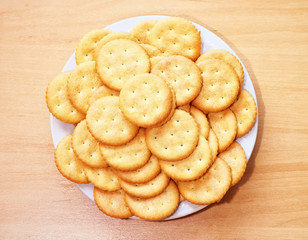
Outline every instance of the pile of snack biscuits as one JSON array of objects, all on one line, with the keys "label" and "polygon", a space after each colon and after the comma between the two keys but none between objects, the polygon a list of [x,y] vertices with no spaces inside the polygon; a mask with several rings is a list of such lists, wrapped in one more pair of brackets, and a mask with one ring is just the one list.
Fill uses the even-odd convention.
[{"label": "pile of snack biscuits", "polygon": [[235,185],[242,177],[246,168],[246,156],[242,146],[234,140],[244,135],[253,127],[257,114],[256,103],[250,93],[242,88],[244,77],[243,67],[235,56],[224,50],[213,50],[201,53],[201,40],[200,33],[190,21],[176,17],[169,17],[161,20],[146,20],[137,24],[129,33],[118,32],[102,29],[91,31],[80,40],[75,53],[77,66],[74,70],[60,73],[49,83],[46,93],[46,101],[50,112],[61,121],[77,125],[72,134],[62,138],[55,151],[55,162],[58,169],[63,176],[76,183],[90,183],[94,185],[94,199],[99,209],[109,216],[120,218],[127,218],[134,215],[147,220],[161,220],[175,212],[181,200],[186,200],[192,203],[206,205],[220,201],[230,187]]}]

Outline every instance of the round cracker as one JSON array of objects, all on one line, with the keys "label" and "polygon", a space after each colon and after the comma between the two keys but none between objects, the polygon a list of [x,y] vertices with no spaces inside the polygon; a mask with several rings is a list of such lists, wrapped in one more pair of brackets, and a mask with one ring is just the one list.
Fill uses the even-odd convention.
[{"label": "round cracker", "polygon": [[172,54],[177,54],[185,56],[195,61],[199,57],[201,48],[201,40],[200,33],[194,25],[189,21],[185,19],[177,17],[169,17],[159,21],[153,28],[150,33],[149,38],[150,43],[160,49],[163,53],[166,52]]},{"label": "round cracker", "polygon": [[158,21],[159,20],[146,20],[142,21],[137,24],[131,29],[130,34],[137,38],[139,42],[147,44],[149,43],[149,35],[151,31],[154,26]]},{"label": "round cracker", "polygon": [[192,102],[194,106],[201,110],[205,112],[218,112],[223,110],[229,107],[233,103],[237,96],[239,92],[239,82],[237,74],[231,66],[223,61],[218,59],[209,59],[201,62],[197,64],[201,71],[203,81],[203,85],[201,89],[200,93],[196,99]]},{"label": "round cracker", "polygon": [[80,113],[71,103],[68,97],[67,92],[67,82],[70,76],[71,72],[67,71],[59,74],[49,83],[46,92],[46,100],[47,106],[50,112],[58,119],[64,122],[69,123],[75,124],[79,122],[85,118],[84,114]]},{"label": "round cracker", "polygon": [[162,54],[160,50],[157,48],[151,45],[147,44],[140,44],[140,45],[146,52],[150,58],[156,56],[158,56]]},{"label": "round cracker", "polygon": [[147,147],[145,139],[145,129],[140,129],[136,137],[129,142],[123,145],[117,146],[110,146],[102,144],[100,146],[101,153],[104,157],[107,163],[114,168],[118,170],[126,171],[130,171],[135,170],[145,165],[148,161],[151,155],[151,153]]},{"label": "round cracker", "polygon": [[104,84],[110,88],[117,90],[121,90],[124,83],[130,78],[138,74],[144,73],[148,73],[150,70],[150,63],[149,58],[146,52],[140,45],[133,41],[126,39],[117,39],[109,42],[104,45],[100,51],[97,58],[97,64],[96,68]]},{"label": "round cracker", "polygon": [[199,140],[198,144],[193,153],[186,158],[182,160],[173,162],[160,160],[159,162],[161,167],[166,174],[173,179],[177,181],[190,181],[198,178],[204,174],[210,166],[212,162],[211,149],[210,151],[209,145],[207,141],[203,136],[199,136]]},{"label": "round cracker", "polygon": [[166,119],[170,112],[172,107],[172,93],[170,88],[166,82],[161,78],[153,74],[148,73],[146,74],[140,74],[128,80],[124,85],[120,93],[120,107],[123,113],[128,120],[138,126],[143,127],[148,127],[153,126]]},{"label": "round cracker", "polygon": [[156,177],[160,172],[161,169],[157,158],[153,155],[152,155],[147,163],[142,167],[136,170],[132,171],[116,171],[116,174],[122,179],[127,182],[134,183],[144,183],[149,181]]},{"label": "round cracker", "polygon": [[74,152],[78,158],[86,164],[92,167],[99,168],[103,168],[108,166],[100,152],[99,146],[99,142],[92,136],[87,127],[86,120],[83,120],[75,127],[72,138],[72,145]]},{"label": "round cracker", "polygon": [[195,98],[196,98],[200,91],[202,84],[201,73],[199,69],[194,62],[183,56],[178,55],[174,56],[170,56],[165,58],[161,61],[157,63],[151,71],[154,74],[162,78],[169,83],[174,90],[176,95],[177,106],[181,106],[189,103]]},{"label": "round cracker", "polygon": [[193,116],[195,120],[199,127],[200,132],[200,136],[201,135],[207,139],[208,139],[209,132],[209,128],[210,129],[208,120],[206,116],[203,112],[196,108],[197,107],[192,106],[190,110],[191,115]]},{"label": "round cracker", "polygon": [[219,152],[223,152],[228,146],[230,146],[236,137],[237,131],[237,121],[234,113],[229,109],[224,110],[224,111],[216,113],[209,113],[208,116],[210,125],[216,135],[218,140],[218,144]]},{"label": "round cracker", "polygon": [[212,162],[214,162],[214,160],[215,160],[218,153],[218,139],[214,131],[210,128],[209,133],[208,139],[210,150],[211,148]]},{"label": "round cracker", "polygon": [[99,209],[104,213],[109,216],[117,218],[128,218],[132,216],[133,215],[127,205],[124,199],[124,191],[122,190],[115,191],[111,192],[107,191],[104,191],[98,188],[94,188],[94,192],[93,193],[95,202]]},{"label": "round cracker", "polygon": [[58,144],[55,151],[55,163],[59,171],[63,176],[71,181],[78,183],[88,183],[88,180],[85,174],[84,165],[76,156],[73,151],[71,143],[72,135],[72,134],[65,136]]},{"label": "round cracker", "polygon": [[93,94],[99,87],[103,85],[95,69],[95,64],[94,60],[89,62],[86,62],[79,65],[73,70],[69,79],[67,89],[68,96],[71,102],[77,110],[86,115],[89,106],[90,99]]},{"label": "round cracker", "polygon": [[253,126],[255,122],[257,114],[257,108],[254,99],[249,92],[244,89],[242,89],[239,95],[234,103],[230,107],[231,111],[232,110],[236,117],[237,121],[237,128],[238,126],[237,136],[238,138],[248,133]]},{"label": "round cracker", "polygon": [[165,218],[171,215],[176,210],[179,203],[179,193],[178,189],[176,185],[172,180],[170,182],[166,189],[160,194],[152,198],[144,199],[133,197],[125,193],[125,201],[130,209],[134,214],[140,218],[147,220],[160,220]]},{"label": "round cracker", "polygon": [[98,29],[90,32],[83,36],[83,37],[79,42],[77,46],[75,56],[76,64],[78,65],[84,62],[91,61],[95,60],[94,55],[94,51],[97,46],[99,41],[106,36],[111,33],[111,31],[106,29]]},{"label": "round cracker", "polygon": [[228,164],[231,169],[232,181],[232,186],[239,182],[243,175],[245,171],[247,163],[246,159],[246,155],[244,150],[240,144],[235,141],[224,151],[225,152],[220,153],[218,157],[222,159]]},{"label": "round cracker", "polygon": [[163,125],[159,127],[151,128],[146,129],[146,139],[147,145],[152,153],[160,159],[168,161],[174,161],[183,159],[190,155],[194,150],[198,142],[199,136],[199,130],[197,124],[193,118],[190,114],[182,110],[177,109],[172,117],[168,122]]},{"label": "round cracker", "polygon": [[87,166],[86,168],[85,166],[85,172],[88,179],[94,186],[103,190],[108,191],[115,191],[121,189],[121,187],[117,176],[110,167],[104,168],[92,168]]},{"label": "round cracker", "polygon": [[107,43],[113,40],[118,39],[126,39],[131,40],[137,42],[138,40],[130,34],[129,33],[121,32],[114,32],[112,33],[111,33],[107,36],[102,39],[98,42],[97,46],[94,51],[94,60],[97,60],[98,55],[102,47]]},{"label": "round cracker", "polygon": [[96,139],[104,144],[111,145],[122,145],[128,142],[136,136],[138,132],[139,128],[127,120],[123,115],[120,109],[119,104],[119,97],[113,96],[105,97],[98,100],[91,105],[87,113],[86,119],[88,128],[91,133]]},{"label": "round cracker", "polygon": [[93,104],[95,101],[103,97],[110,96],[119,96],[119,92],[109,88],[103,85],[104,86],[99,87],[93,94],[89,101],[89,105]]},{"label": "round cracker", "polygon": [[227,163],[223,160],[217,157],[214,163],[204,175],[198,179],[193,181],[183,182],[178,182],[178,187],[180,192],[185,199],[195,204],[202,204],[206,205],[220,201],[229,189],[231,182],[231,170]]},{"label": "round cracker", "polygon": [[240,87],[242,87],[244,80],[244,73],[243,68],[241,64],[238,59],[234,55],[227,51],[218,49],[214,49],[216,50],[211,50],[204,53],[197,59],[196,63],[202,62],[203,60],[210,59],[218,59],[222,60],[232,66],[236,72],[238,76],[240,84]]},{"label": "round cracker", "polygon": [[130,183],[123,181],[125,180],[120,180],[121,187],[122,187],[124,191],[130,195],[135,197],[146,198],[150,198],[159,195],[167,186],[170,180],[170,179],[163,171],[153,179],[148,182],[144,183],[136,184],[138,183]]}]

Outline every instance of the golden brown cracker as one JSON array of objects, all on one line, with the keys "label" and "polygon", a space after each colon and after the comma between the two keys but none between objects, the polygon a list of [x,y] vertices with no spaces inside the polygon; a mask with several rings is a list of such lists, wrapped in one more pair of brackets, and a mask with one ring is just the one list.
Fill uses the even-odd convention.
[{"label": "golden brown cracker", "polygon": [[193,61],[183,56],[177,55],[171,56],[165,58],[159,62],[152,68],[151,72],[156,75],[159,76],[169,83],[174,90],[176,95],[177,106],[181,106],[189,103],[195,98],[196,98],[200,91],[202,84],[201,73],[199,69]]},{"label": "golden brown cracker", "polygon": [[133,197],[127,194],[125,196],[125,201],[130,209],[134,214],[140,218],[147,220],[160,220],[165,218],[171,215],[176,210],[179,203],[179,193],[178,189],[176,185],[172,180],[170,182],[166,189],[160,194],[152,198],[144,199]]},{"label": "golden brown cracker", "polygon": [[88,180],[85,174],[84,165],[76,156],[73,151],[71,143],[72,134],[65,136],[58,144],[55,151],[55,162],[58,169],[61,174],[65,177],[71,181],[78,183],[88,183]]},{"label": "golden brown cracker", "polygon": [[223,160],[217,157],[213,164],[205,174],[197,180],[184,182],[178,182],[178,187],[181,194],[187,200],[195,204],[201,204],[206,205],[220,201],[229,189],[231,182],[231,170],[227,163]]},{"label": "golden brown cracker", "polygon": [[76,49],[75,58],[77,65],[78,65],[84,62],[91,61],[95,60],[94,55],[94,51],[97,46],[99,41],[106,36],[111,33],[111,31],[106,29],[98,29],[90,32],[83,36],[83,37],[79,42]]},{"label": "golden brown cracker", "polygon": [[79,65],[73,70],[68,81],[67,90],[68,96],[71,102],[76,109],[82,113],[86,114],[89,107],[90,98],[93,94],[99,87],[103,85],[95,69],[95,64],[94,60],[89,62],[86,62]]},{"label": "golden brown cracker", "polygon": [[219,152],[223,152],[227,147],[231,145],[235,138],[237,133],[237,121],[234,113],[229,109],[224,110],[224,111],[216,113],[209,113],[208,116],[210,125],[216,135],[218,140]]},{"label": "golden brown cracker", "polygon": [[240,87],[242,87],[244,80],[244,73],[243,68],[239,60],[234,55],[227,51],[218,49],[214,49],[216,50],[211,50],[203,53],[197,60],[196,63],[198,63],[204,60],[209,59],[218,59],[222,60],[232,66],[236,72],[238,76],[240,84]]},{"label": "golden brown cracker", "polygon": [[138,39],[139,42],[142,43],[148,44],[149,42],[149,35],[151,31],[154,26],[158,21],[159,20],[154,20],[150,19],[152,20],[145,20],[140,22],[133,27],[130,32],[131,35]]},{"label": "golden brown cracker", "polygon": [[203,136],[199,136],[199,140],[198,144],[193,153],[186,158],[182,160],[178,161],[166,161],[160,160],[159,162],[161,167],[165,173],[173,179],[179,181],[190,181],[198,178],[204,174],[210,166],[212,162],[211,149],[210,151],[209,145],[207,141]]},{"label": "golden brown cracker", "polygon": [[171,54],[177,54],[185,56],[193,60],[194,61],[199,57],[201,48],[201,40],[200,33],[194,25],[189,21],[185,19],[177,17],[169,17],[159,21],[157,24],[155,24],[150,33],[149,38],[150,43],[160,49],[163,53],[167,52]]},{"label": "golden brown cracker", "polygon": [[231,111],[232,110],[236,117],[237,121],[237,128],[238,126],[237,136],[238,138],[248,133],[253,126],[256,120],[257,114],[257,108],[254,99],[249,92],[244,89],[242,89],[239,95],[234,103],[230,107]]},{"label": "golden brown cracker", "polygon": [[235,141],[225,150],[225,151],[219,154],[219,157],[225,161],[229,166],[231,168],[232,182],[232,186],[239,182],[243,175],[245,171],[247,163],[246,159],[246,155],[244,150],[240,144]]},{"label": "golden brown cracker", "polygon": [[101,153],[104,157],[107,163],[114,168],[118,170],[126,171],[130,171],[135,170],[145,165],[148,161],[151,155],[151,153],[147,147],[145,140],[145,130],[140,128],[139,132],[136,137],[127,143],[119,146],[110,146],[102,144],[100,146]]},{"label": "golden brown cracker", "polygon": [[91,133],[96,139],[104,144],[109,145],[123,145],[131,140],[137,135],[139,128],[127,120],[123,115],[120,109],[119,104],[119,97],[113,96],[105,97],[98,100],[91,105],[87,113],[86,119],[88,128]]},{"label": "golden brown cracker", "polygon": [[98,188],[94,188],[94,194],[93,192],[95,202],[99,209],[104,213],[109,216],[117,218],[128,218],[132,216],[133,215],[125,202],[124,197],[124,192],[125,191],[121,190],[110,192],[108,191],[104,191]]},{"label": "golden brown cracker", "polygon": [[218,139],[214,131],[210,128],[209,133],[208,139],[210,150],[211,148],[212,162],[214,162],[214,160],[215,160],[218,153]]},{"label": "golden brown cracker", "polygon": [[209,128],[210,129],[208,120],[205,114],[200,110],[193,106],[190,108],[190,112],[191,114],[194,118],[199,127],[200,132],[200,136],[201,135],[207,139],[208,139],[209,132]]},{"label": "golden brown cracker", "polygon": [[138,169],[133,171],[116,171],[116,174],[122,179],[127,182],[134,183],[144,183],[149,181],[156,177],[160,172],[161,169],[157,159],[153,154],[145,165]]},{"label": "golden brown cracker", "polygon": [[190,114],[184,111],[177,109],[172,117],[168,122],[163,125],[159,127],[146,129],[146,139],[147,145],[153,154],[157,156],[160,159],[168,161],[174,161],[183,159],[190,155],[194,150],[198,142],[199,136],[199,130],[197,124],[193,118]]},{"label": "golden brown cracker", "polygon": [[68,71],[59,74],[49,83],[46,92],[46,103],[49,110],[56,118],[64,122],[69,123],[75,124],[79,122],[85,118],[84,114],[78,111],[71,103],[68,97],[67,92],[67,82],[72,72]]},{"label": "golden brown cracker", "polygon": [[82,120],[75,128],[72,137],[72,145],[74,152],[79,159],[87,165],[88,165],[95,168],[103,168],[108,166],[106,162],[100,152],[99,146],[99,142],[92,136],[87,127],[86,120]]},{"label": "golden brown cracker", "polygon": [[109,88],[103,85],[104,86],[99,87],[93,94],[91,98],[90,97],[89,105],[93,104],[95,101],[103,97],[110,96],[119,96],[119,92]]},{"label": "golden brown cracker", "polygon": [[99,41],[95,49],[94,50],[94,59],[96,62],[99,53],[102,47],[107,43],[113,40],[118,39],[126,39],[131,40],[137,42],[139,41],[129,33],[121,32],[113,32]]},{"label": "golden brown cracker", "polygon": [[120,189],[121,187],[117,176],[110,167],[104,168],[92,168],[87,166],[86,168],[85,166],[85,172],[88,179],[94,186],[103,190],[108,191],[115,191]]},{"label": "golden brown cracker", "polygon": [[120,96],[120,107],[123,113],[128,120],[138,126],[143,127],[150,127],[155,125],[161,122],[166,119],[170,112],[172,107],[172,93],[170,88],[166,82],[161,78],[153,74],[148,73],[144,74],[140,74],[128,80],[124,85],[121,91]]},{"label": "golden brown cracker", "polygon": [[228,64],[221,60],[217,59],[208,59],[201,62],[197,64],[201,71],[203,81],[203,85],[201,89],[200,93],[196,99],[191,103],[199,109],[205,112],[218,112],[223,110],[229,107],[233,103],[237,96],[239,92],[239,80],[237,75],[233,68]]},{"label": "golden brown cracker", "polygon": [[133,41],[125,39],[117,39],[109,42],[104,45],[100,51],[97,58],[97,62],[96,69],[102,80],[105,85],[112,89],[120,91],[124,83],[129,79],[137,74],[146,73],[150,72],[150,61],[148,56],[144,49],[137,43]]},{"label": "golden brown cracker", "polygon": [[162,192],[164,191],[164,190],[167,186],[170,180],[168,176],[163,172],[163,171],[159,174],[153,179],[148,182],[138,184],[136,183],[130,183],[123,181],[125,180],[120,180],[121,187],[122,187],[124,191],[130,195],[135,197],[146,198],[150,198],[156,196]]}]

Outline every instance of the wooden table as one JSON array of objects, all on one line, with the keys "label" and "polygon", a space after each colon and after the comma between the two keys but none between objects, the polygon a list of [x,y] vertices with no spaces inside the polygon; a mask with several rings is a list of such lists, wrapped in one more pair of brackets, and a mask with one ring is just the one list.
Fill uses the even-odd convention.
[{"label": "wooden table", "polygon": [[[308,2],[304,0],[300,1],[249,1],[245,0],[223,1],[160,1],[156,0],[142,1],[72,1],[42,1],[26,0],[16,1],[2,0],[0,4],[0,109],[1,113],[0,122],[0,239],[226,239],[307,239],[308,233],[308,78]],[[49,113],[45,103],[45,90],[48,83],[62,68],[74,50],[78,41],[83,34],[93,29],[103,27],[125,18],[151,14],[171,15],[184,17],[204,26],[215,33],[230,45],[242,60],[252,79],[257,95],[259,106],[259,128],[257,141],[245,175],[239,184],[230,190],[220,204],[215,204],[196,214],[177,220],[165,222],[153,222],[113,219],[102,214],[92,202],[72,183],[63,178],[58,172],[53,161],[54,148],[50,131]]]}]

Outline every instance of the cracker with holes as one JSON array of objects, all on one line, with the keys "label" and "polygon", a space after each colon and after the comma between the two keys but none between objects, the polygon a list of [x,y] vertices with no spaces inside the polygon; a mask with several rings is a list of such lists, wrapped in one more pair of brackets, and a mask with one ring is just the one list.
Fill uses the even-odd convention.
[{"label": "cracker with holes", "polygon": [[118,39],[126,39],[131,40],[137,42],[138,40],[130,34],[123,32],[112,32],[114,33],[110,33],[110,34],[99,41],[95,49],[94,50],[94,59],[96,62],[99,53],[102,47],[107,43],[113,40]]},{"label": "cracker with holes", "polygon": [[180,192],[185,199],[195,204],[202,204],[206,205],[220,201],[229,189],[231,182],[231,170],[227,163],[223,160],[217,157],[214,163],[204,175],[198,179],[193,181],[182,182],[178,182],[178,187]]},{"label": "cracker with holes", "polygon": [[130,79],[124,84],[122,89],[120,93],[120,107],[123,113],[128,120],[138,126],[143,127],[148,127],[153,126],[161,122],[166,119],[170,112],[173,105],[172,106],[173,99],[171,90],[167,83],[161,78],[153,74],[148,73],[146,74],[140,74]]},{"label": "cracker with holes", "polygon": [[106,162],[100,152],[99,143],[96,139],[92,136],[87,127],[86,120],[83,120],[75,127],[72,138],[72,145],[74,152],[79,159],[87,165],[96,168],[103,168],[108,166]]},{"label": "cracker with holes", "polygon": [[137,38],[140,43],[148,44],[149,42],[149,35],[152,29],[158,21],[159,20],[146,20],[141,22],[140,22],[133,27],[130,32],[130,34]]},{"label": "cracker with holes", "polygon": [[240,144],[235,141],[224,151],[225,152],[220,153],[218,157],[222,159],[228,164],[231,169],[232,181],[231,185],[233,186],[240,181],[245,171],[247,163],[246,160],[246,155],[244,150]]},{"label": "cracker with holes", "polygon": [[157,48],[151,45],[147,44],[140,44],[140,45],[146,52],[150,58],[153,57],[158,56],[162,54],[160,50]]},{"label": "cracker with holes", "polygon": [[187,58],[179,55],[170,56],[157,63],[151,71],[153,73],[167,81],[175,91],[176,97],[177,106],[181,106],[189,103],[196,98],[199,93],[202,86],[201,72],[194,62]]},{"label": "cracker with holes", "polygon": [[161,20],[156,24],[154,26],[150,33],[149,38],[150,44],[155,46],[160,49],[163,53],[166,52],[170,54],[181,55],[185,56],[189,58],[194,61],[199,57],[201,48],[201,40],[200,33],[194,25],[190,22],[185,19],[177,17],[170,17]]},{"label": "cracker with holes", "polygon": [[248,133],[253,126],[255,122],[257,115],[257,108],[254,99],[249,92],[244,89],[242,89],[238,97],[233,105],[231,105],[230,109],[232,110],[236,117],[237,121],[237,128],[238,126],[237,136],[238,138]]},{"label": "cracker with holes", "polygon": [[84,170],[85,168],[84,164],[78,159],[74,153],[72,148],[71,141],[72,136],[71,134],[66,136],[61,140],[57,146],[55,153],[55,162],[58,169],[61,174],[65,177],[71,181],[78,183],[88,183],[88,180]]},{"label": "cracker with holes", "polygon": [[208,114],[209,122],[211,127],[215,133],[217,137],[218,141],[218,146],[219,152],[223,152],[227,147],[231,145],[231,143],[235,140],[237,132],[237,122],[236,118],[234,114],[230,109],[226,109],[226,110],[216,113],[212,113]]},{"label": "cracker with holes", "polygon": [[137,135],[139,128],[127,120],[123,115],[120,109],[119,104],[119,97],[113,96],[105,97],[98,100],[91,105],[87,113],[86,119],[88,128],[91,133],[96,139],[104,144],[111,145],[123,145],[131,140]]},{"label": "cracker with holes", "polygon": [[128,171],[135,170],[145,165],[148,161],[151,155],[151,153],[147,147],[145,140],[145,129],[140,128],[139,132],[136,137],[127,143],[119,146],[110,146],[102,144],[100,146],[101,153],[108,164],[110,166],[117,170]]},{"label": "cracker with holes", "polygon": [[144,198],[148,198],[153,197],[161,193],[167,186],[170,180],[170,179],[162,170],[161,173],[158,175],[153,179],[148,182],[138,184],[125,182],[124,180],[120,180],[120,182],[121,186],[126,193],[132,196],[137,197]]},{"label": "cracker with holes", "polygon": [[97,46],[98,42],[106,36],[111,33],[111,31],[106,29],[98,29],[90,32],[85,35],[84,36],[79,42],[76,49],[75,58],[77,65],[78,65],[84,62],[91,61],[95,60],[94,55],[94,51]]},{"label": "cracker with holes", "polygon": [[215,160],[218,153],[218,139],[214,131],[210,128],[209,133],[208,139],[210,150],[211,148],[212,162],[214,162],[214,160]]},{"label": "cracker with holes", "polygon": [[206,116],[203,112],[196,108],[197,107],[192,106],[190,110],[191,115],[193,116],[199,127],[200,133],[200,135],[208,139],[209,132],[209,128],[210,129],[208,120]]},{"label": "cracker with holes", "polygon": [[89,107],[90,98],[93,94],[99,87],[103,85],[103,84],[98,75],[95,69],[95,61],[89,61],[91,62],[86,62],[79,65],[73,70],[68,81],[67,90],[68,96],[71,102],[76,109],[82,113],[86,114]]},{"label": "cracker with holes", "polygon": [[237,75],[233,68],[228,64],[221,60],[217,59],[208,59],[201,62],[197,64],[201,71],[203,81],[203,85],[201,89],[200,93],[197,98],[193,101],[193,105],[199,109],[205,112],[218,112],[223,110],[229,107],[233,103],[237,96],[239,92],[239,80]]},{"label": "cracker with holes", "polygon": [[103,86],[100,87],[94,92],[89,101],[89,105],[93,104],[95,101],[103,97],[112,96],[119,96],[119,92],[109,88],[103,85]]},{"label": "cracker with holes", "polygon": [[121,189],[121,187],[117,176],[110,167],[104,168],[92,168],[87,166],[86,168],[85,166],[85,172],[88,179],[94,186],[103,190],[108,191],[115,191]]},{"label": "cracker with holes", "polygon": [[109,42],[105,44],[99,52],[97,59],[96,66],[97,71],[101,78],[104,84],[110,88],[120,91],[124,83],[129,79],[137,74],[146,73],[150,72],[150,63],[149,58],[147,54],[143,48],[137,43],[133,41],[125,39],[117,39]]},{"label": "cracker with holes", "polygon": [[160,160],[159,162],[161,167],[166,174],[173,179],[179,181],[189,181],[194,180],[198,178],[204,174],[210,166],[212,162],[211,149],[210,151],[209,145],[206,139],[200,135],[198,144],[193,153],[186,158],[182,160],[178,161],[166,161]]},{"label": "cracker with holes", "polygon": [[79,122],[85,118],[84,114],[78,111],[71,103],[68,97],[67,92],[67,82],[72,72],[64,72],[57,75],[48,85],[46,92],[46,103],[49,110],[56,118],[64,122],[69,123],[75,124]]},{"label": "cracker with holes", "polygon": [[138,169],[133,171],[116,171],[116,174],[122,179],[127,182],[134,183],[144,183],[149,181],[156,177],[160,172],[161,170],[158,160],[153,154],[145,165]]},{"label": "cracker with holes", "polygon": [[169,184],[164,191],[160,194],[154,197],[145,199],[133,197],[125,193],[125,201],[130,209],[134,214],[140,218],[147,220],[160,220],[165,218],[169,216],[176,210],[179,203],[179,193],[178,189],[176,185],[173,181],[170,181]]},{"label": "cracker with holes", "polygon": [[102,212],[111,217],[120,218],[128,218],[132,216],[133,215],[128,207],[125,202],[124,195],[124,191],[122,190],[115,191],[111,192],[109,191],[105,191],[95,187],[94,190],[94,194],[93,192],[95,202],[98,207]]},{"label": "cracker with holes", "polygon": [[238,76],[240,84],[240,87],[242,87],[244,80],[244,73],[243,68],[241,64],[237,58],[234,55],[227,51],[223,50],[215,49],[217,50],[211,50],[204,53],[197,59],[196,63],[202,62],[203,60],[210,59],[218,59],[222,60],[228,64],[233,67]]},{"label": "cracker with holes", "polygon": [[168,122],[163,125],[159,127],[149,128],[146,129],[146,139],[147,145],[152,153],[160,159],[168,161],[174,161],[183,159],[190,155],[194,150],[198,142],[199,136],[199,130],[197,124],[193,118],[190,114],[182,110],[177,109],[172,117]]}]

